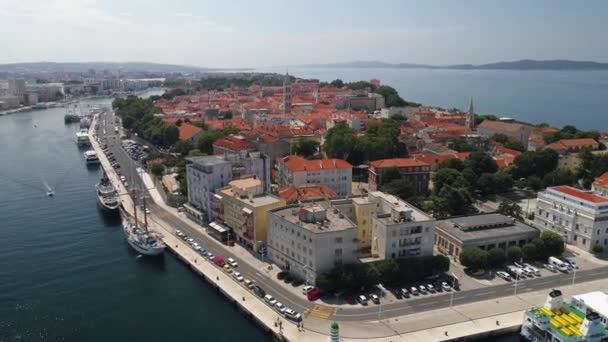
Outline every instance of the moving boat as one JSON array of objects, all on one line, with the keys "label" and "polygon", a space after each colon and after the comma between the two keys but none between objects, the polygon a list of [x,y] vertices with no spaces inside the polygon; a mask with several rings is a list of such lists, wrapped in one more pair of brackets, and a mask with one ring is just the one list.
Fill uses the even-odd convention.
[{"label": "moving boat", "polygon": [[84,154],[85,160],[87,164],[96,164],[100,163],[99,159],[95,151],[93,150],[88,150],[84,152]]},{"label": "moving boat", "polygon": [[145,208],[145,197],[144,200],[144,224],[142,229],[137,220],[137,210],[134,199],[134,211],[135,215],[132,221],[129,215],[121,207],[123,230],[127,241],[134,250],[143,255],[154,256],[161,255],[166,246],[160,239],[161,238],[148,230],[147,219]]},{"label": "moving boat", "polygon": [[116,190],[105,173],[104,173],[100,181],[96,186],[96,190],[98,201],[98,203],[103,209],[111,211],[118,209],[119,205],[118,195]]}]

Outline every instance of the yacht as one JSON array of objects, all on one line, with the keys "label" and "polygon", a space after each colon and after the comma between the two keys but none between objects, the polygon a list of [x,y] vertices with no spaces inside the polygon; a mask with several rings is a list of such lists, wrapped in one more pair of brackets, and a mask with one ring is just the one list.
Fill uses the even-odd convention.
[{"label": "yacht", "polygon": [[599,291],[578,295],[574,295],[569,303],[564,302],[562,292],[555,288],[549,294],[543,307],[530,309],[525,311],[520,335],[531,342],[543,342],[547,341],[556,342],[599,342],[608,340],[608,308],[605,304],[608,300],[608,294]]},{"label": "yacht", "polygon": [[159,237],[152,233],[148,230],[146,213],[145,212],[145,198],[144,201],[144,224],[142,228],[137,220],[137,209],[134,203],[134,209],[135,217],[131,221],[129,215],[123,210],[121,209],[123,229],[126,239],[129,244],[134,250],[143,255],[154,256],[161,255],[165,248],[165,244],[161,241]]},{"label": "yacht", "polygon": [[100,162],[98,157],[95,151],[93,150],[88,150],[84,152],[84,154],[85,160],[87,164],[97,164]]},{"label": "yacht", "polygon": [[78,146],[88,146],[90,143],[89,137],[88,133],[86,129],[83,129],[76,133],[76,142]]},{"label": "yacht", "polygon": [[111,211],[118,209],[119,205],[118,195],[116,190],[105,173],[104,173],[100,181],[96,186],[96,190],[98,201],[98,203],[103,209]]}]

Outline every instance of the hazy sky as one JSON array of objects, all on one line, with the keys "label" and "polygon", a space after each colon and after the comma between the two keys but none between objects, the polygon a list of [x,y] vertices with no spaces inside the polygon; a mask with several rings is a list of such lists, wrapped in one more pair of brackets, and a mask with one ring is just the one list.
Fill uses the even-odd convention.
[{"label": "hazy sky", "polygon": [[569,59],[608,62],[608,1],[516,0],[495,1],[491,0],[423,0],[417,1],[399,0],[214,0],[0,0],[0,63],[35,61],[144,61],[216,67],[249,66],[271,66],[368,60],[438,64],[479,63],[528,58],[537,59]]}]

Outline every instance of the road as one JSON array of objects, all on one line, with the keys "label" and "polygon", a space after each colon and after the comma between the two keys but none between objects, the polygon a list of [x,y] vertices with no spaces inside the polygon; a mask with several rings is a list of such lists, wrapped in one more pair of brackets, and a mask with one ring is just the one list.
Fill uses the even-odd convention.
[{"label": "road", "polygon": [[[368,321],[389,318],[448,307],[450,304],[457,305],[515,295],[515,292],[521,293],[547,289],[572,284],[573,274],[559,274],[523,280],[518,282],[506,282],[502,285],[480,288],[476,289],[415,296],[397,301],[389,304],[376,305],[371,303],[364,308],[358,304],[350,306],[342,306],[331,312],[326,318],[341,321]],[[238,271],[246,278],[253,280],[268,293],[288,307],[300,312],[313,309],[316,303],[311,303],[302,295],[296,295],[276,283],[275,279],[270,279],[263,269],[257,269],[246,262],[235,257],[239,263]],[[141,166],[131,159],[121,146],[120,137],[114,133],[114,121],[110,113],[106,113],[100,116],[98,134],[102,142],[106,142],[120,164],[122,174],[128,178],[132,188],[145,189],[143,184],[135,169]],[[178,229],[196,240],[209,251],[215,255],[220,255],[226,258],[231,256],[229,251],[231,247],[227,247],[203,232],[203,227],[199,230],[192,227],[151,201],[148,201],[149,207],[152,213],[170,225],[169,232]],[[576,272],[576,283],[608,278],[608,266]],[[106,132],[105,138],[103,134],[104,128]]]}]

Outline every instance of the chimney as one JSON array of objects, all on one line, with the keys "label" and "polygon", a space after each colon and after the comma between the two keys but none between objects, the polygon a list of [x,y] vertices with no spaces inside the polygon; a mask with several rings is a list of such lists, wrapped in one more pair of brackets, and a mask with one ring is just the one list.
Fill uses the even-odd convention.
[{"label": "chimney", "polygon": [[599,314],[595,312],[589,312],[586,316],[581,326],[580,331],[584,337],[591,337],[600,334],[603,330]]},{"label": "chimney", "polygon": [[563,303],[563,299],[561,290],[553,289],[549,294],[546,300],[544,307],[551,311],[558,310],[562,307]]}]

